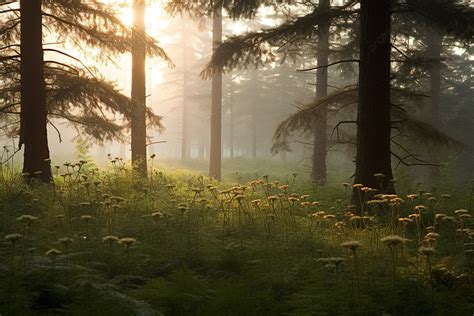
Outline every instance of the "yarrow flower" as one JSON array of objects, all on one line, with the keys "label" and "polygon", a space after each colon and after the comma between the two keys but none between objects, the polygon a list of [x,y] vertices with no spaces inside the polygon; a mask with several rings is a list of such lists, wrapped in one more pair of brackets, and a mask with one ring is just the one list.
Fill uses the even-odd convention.
[{"label": "yarrow flower", "polygon": [[6,240],[9,241],[13,244],[15,244],[17,241],[23,237],[23,235],[16,233],[12,233],[14,234],[7,234],[5,237]]},{"label": "yarrow flower", "polygon": [[396,235],[391,235],[381,238],[381,240],[382,242],[387,244],[390,247],[395,247],[401,244],[403,244],[409,241],[409,240],[400,236]]},{"label": "yarrow flower", "polygon": [[55,257],[61,254],[62,254],[62,252],[56,249],[52,248],[53,249],[47,250],[45,254],[50,257]]},{"label": "yarrow flower", "polygon": [[121,238],[118,242],[123,245],[126,245],[124,246],[129,247],[136,243],[138,241],[134,238],[128,237],[124,238]]},{"label": "yarrow flower", "polygon": [[119,240],[119,238],[115,236],[111,235],[107,236],[106,236],[102,238],[102,241],[105,242],[113,243],[114,242],[118,242]]},{"label": "yarrow flower", "polygon": [[435,249],[432,247],[420,247],[418,251],[419,251],[419,253],[426,256],[430,256],[434,254],[435,253]]},{"label": "yarrow flower", "polygon": [[362,247],[363,244],[359,241],[355,240],[350,240],[352,241],[348,241],[341,243],[341,247],[348,249],[352,251],[354,251],[361,247]]}]

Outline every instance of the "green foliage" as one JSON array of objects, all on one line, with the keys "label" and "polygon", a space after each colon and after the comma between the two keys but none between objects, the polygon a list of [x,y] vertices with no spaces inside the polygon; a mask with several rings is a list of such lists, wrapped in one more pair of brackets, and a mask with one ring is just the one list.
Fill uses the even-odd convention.
[{"label": "green foliage", "polygon": [[[59,169],[53,185],[24,185],[19,177],[3,173],[0,195],[1,220],[0,235],[8,237],[0,242],[0,272],[7,277],[0,281],[0,313],[21,315],[63,313],[70,315],[98,314],[103,315],[274,315],[349,314],[394,313],[408,315],[447,314],[466,315],[472,312],[474,302],[469,294],[472,289],[472,257],[468,256],[472,237],[468,213],[454,211],[468,206],[473,187],[465,186],[448,191],[442,186],[435,192],[397,200],[392,196],[367,196],[365,218],[352,214],[350,205],[351,191],[338,184],[318,188],[299,176],[284,177],[290,170],[281,170],[280,176],[257,173],[259,180],[246,173],[234,174],[236,184],[216,183],[194,172],[154,170],[148,180],[136,176],[120,158],[110,158],[110,168],[101,171],[87,161],[66,164]],[[411,240],[397,249],[395,285],[393,289],[390,251],[380,238],[394,233]],[[430,245],[437,249],[431,258],[433,269],[433,298],[425,257],[417,253],[420,245]],[[359,240],[362,244],[357,253],[359,268],[355,274],[353,252],[341,248],[341,242]],[[405,226],[397,219],[411,214],[421,215],[420,226],[413,221]],[[440,235],[428,241],[429,225]],[[87,149],[79,143],[78,154],[87,158]],[[433,215],[443,213],[452,219],[439,221]],[[15,233],[21,234],[21,238],[12,243]],[[231,168],[242,169],[235,161]],[[425,204],[425,209],[414,207]],[[356,279],[361,289],[356,290]],[[467,229],[460,235],[458,229]]]}]

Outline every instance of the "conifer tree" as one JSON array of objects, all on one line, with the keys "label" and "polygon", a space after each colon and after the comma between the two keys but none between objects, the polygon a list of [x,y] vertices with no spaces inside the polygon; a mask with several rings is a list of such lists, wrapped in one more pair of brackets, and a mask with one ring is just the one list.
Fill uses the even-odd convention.
[{"label": "conifer tree", "polygon": [[[48,149],[46,124],[56,118],[65,119],[76,128],[98,142],[123,138],[123,131],[132,117],[132,100],[120,93],[114,84],[102,78],[95,68],[86,66],[85,62],[57,47],[52,48],[43,42],[48,33],[56,35],[59,42],[63,41],[73,45],[87,53],[86,48],[94,47],[98,49],[97,60],[109,60],[117,54],[130,52],[132,48],[132,30],[123,25],[112,8],[99,1],[36,0],[32,1],[22,1],[18,4],[9,2],[2,5],[5,22],[0,28],[0,34],[4,47],[0,52],[2,84],[1,97],[4,103],[0,110],[5,115],[1,118],[9,122],[7,128],[10,134],[20,134],[20,145],[25,145],[24,171],[28,178],[35,177],[47,183],[51,178]],[[146,35],[147,53],[161,57],[171,64],[165,52],[158,46],[156,41]],[[161,128],[160,118],[149,109],[145,110],[150,125]],[[55,56],[66,57],[83,66],[81,67],[59,61]],[[20,114],[20,130],[11,122],[12,118]],[[46,52],[50,58],[43,60]],[[42,92],[42,81],[46,92]]]}]

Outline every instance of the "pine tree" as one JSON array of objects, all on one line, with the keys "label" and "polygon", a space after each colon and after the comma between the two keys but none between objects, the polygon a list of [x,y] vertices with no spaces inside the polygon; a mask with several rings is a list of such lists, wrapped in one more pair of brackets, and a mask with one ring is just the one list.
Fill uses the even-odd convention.
[{"label": "pine tree", "polygon": [[[212,177],[220,181],[221,179],[222,165],[222,75],[219,71],[212,75],[211,102],[211,110],[210,151],[209,174]],[[222,8],[218,6],[213,11],[213,51],[222,43]]]},{"label": "pine tree", "polygon": [[[66,119],[75,127],[99,142],[122,137],[125,125],[113,117],[119,113],[126,122],[131,120],[133,102],[119,92],[112,83],[102,79],[94,68],[85,66],[84,62],[58,48],[50,48],[43,43],[44,33],[54,32],[60,41],[67,41],[86,52],[86,48],[95,47],[99,49],[98,59],[111,59],[115,54],[129,52],[132,47],[132,31],[121,23],[112,9],[99,1],[36,0],[34,1],[21,1],[19,7],[13,3],[2,4],[8,8],[2,11],[5,17],[5,22],[0,29],[0,36],[5,46],[1,51],[1,74],[4,88],[1,92],[2,100],[9,100],[1,109],[8,119],[21,113],[20,144],[25,144],[24,172],[45,182],[50,181],[51,176],[47,143],[46,124],[56,118]],[[147,36],[147,53],[161,57],[170,62],[163,50],[157,45],[156,41]],[[68,57],[84,66],[78,67],[54,59],[43,60],[45,52]],[[150,109],[146,109],[146,114],[151,125],[160,127],[160,117],[155,115]],[[8,125],[10,133],[15,134],[19,131],[15,125]],[[19,45],[22,50],[21,55],[15,50]],[[45,93],[42,92],[42,81],[45,85]],[[48,26],[42,29],[40,24]],[[30,75],[26,71],[31,71],[34,75]],[[38,144],[31,148],[32,143]]]},{"label": "pine tree", "polygon": [[132,33],[132,75],[131,98],[134,105],[131,123],[131,146],[132,164],[137,171],[141,176],[146,177],[147,173],[146,129],[146,71],[145,67],[146,63],[146,44],[145,21],[145,0],[133,0],[133,5],[134,23]]}]

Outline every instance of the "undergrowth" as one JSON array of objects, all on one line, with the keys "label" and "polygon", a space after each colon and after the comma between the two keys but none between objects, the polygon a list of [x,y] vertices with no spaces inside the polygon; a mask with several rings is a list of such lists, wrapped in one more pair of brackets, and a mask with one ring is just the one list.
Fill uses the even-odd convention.
[{"label": "undergrowth", "polygon": [[100,170],[86,160],[56,168],[54,185],[24,184],[20,174],[4,172],[1,177],[0,200],[0,233],[5,237],[0,244],[0,314],[5,315],[348,315],[447,315],[472,315],[474,308],[473,290],[474,242],[471,214],[465,208],[471,208],[472,188],[468,185],[450,192],[402,192],[399,196],[383,194],[383,188],[375,189],[358,186],[362,207],[360,212],[350,204],[352,185],[344,184],[316,188],[294,172],[273,178],[271,174],[234,174],[234,183],[219,183],[192,172],[157,169],[145,180],[138,177],[119,159],[112,159],[110,168]]}]

